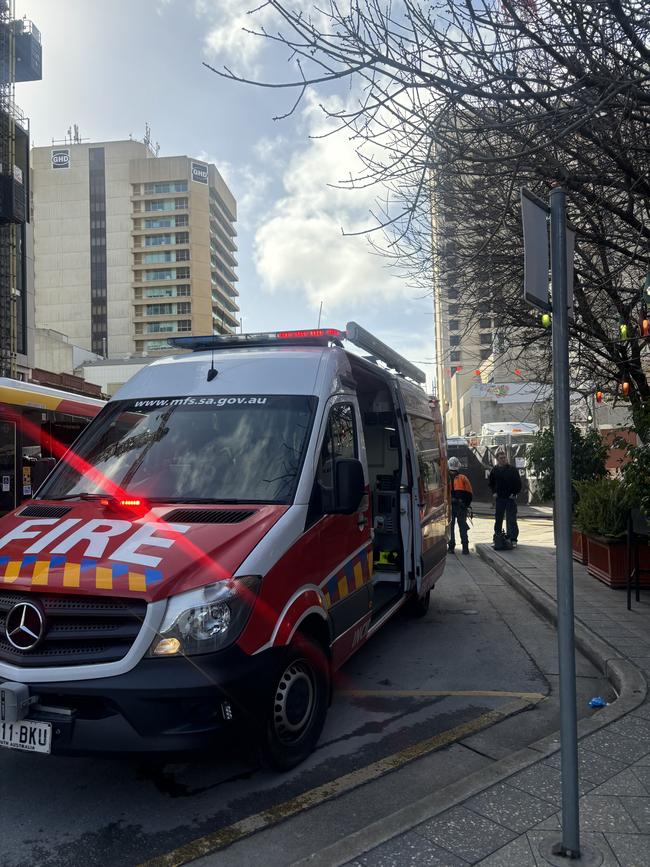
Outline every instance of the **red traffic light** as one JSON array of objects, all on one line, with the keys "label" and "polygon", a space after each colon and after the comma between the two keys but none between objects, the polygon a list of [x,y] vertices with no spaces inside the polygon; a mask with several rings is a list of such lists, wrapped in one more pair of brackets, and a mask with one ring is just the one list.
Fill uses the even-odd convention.
[{"label": "red traffic light", "polygon": [[522,373],[521,369],[516,369],[515,368],[514,373],[517,376],[521,376],[522,374]]},{"label": "red traffic light", "polygon": [[630,387],[630,383],[627,381],[623,381],[622,386],[622,391],[623,395],[627,397],[629,394]]},{"label": "red traffic light", "polygon": [[650,337],[650,320],[646,317],[641,320],[641,335],[644,337]]},{"label": "red traffic light", "polygon": [[603,392],[601,391],[596,391],[595,397],[598,404],[602,403],[603,397]]}]

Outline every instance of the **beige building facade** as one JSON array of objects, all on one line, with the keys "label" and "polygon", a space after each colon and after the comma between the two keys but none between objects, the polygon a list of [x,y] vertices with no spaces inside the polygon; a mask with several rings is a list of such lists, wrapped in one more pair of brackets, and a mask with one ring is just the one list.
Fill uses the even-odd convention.
[{"label": "beige building facade", "polygon": [[215,166],[187,157],[157,157],[147,143],[128,141],[71,144],[33,149],[36,326],[64,333],[72,343],[103,357],[119,358],[169,352],[167,337],[233,332],[239,327],[235,237],[236,201]]}]

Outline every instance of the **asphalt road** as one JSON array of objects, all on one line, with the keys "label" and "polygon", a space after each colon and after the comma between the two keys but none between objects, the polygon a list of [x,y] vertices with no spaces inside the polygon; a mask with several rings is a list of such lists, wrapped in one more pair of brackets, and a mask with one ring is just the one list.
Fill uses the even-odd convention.
[{"label": "asphalt road", "polygon": [[[557,670],[553,632],[486,566],[475,557],[450,557],[426,618],[417,621],[400,614],[347,663],[337,678],[336,693],[319,747],[310,760],[290,773],[281,776],[258,768],[245,746],[178,762],[156,763],[127,759],[48,757],[3,750],[0,758],[0,866],[5,867],[133,866],[175,851],[164,863],[177,864],[219,850],[218,864],[252,863],[260,857],[249,831],[277,827],[277,845],[265,852],[265,866],[287,864],[311,850],[319,834],[324,845],[372,817],[395,808],[404,790],[415,799],[432,787],[447,784],[557,728]],[[343,815],[332,800],[329,819],[308,834],[285,839],[278,823],[288,817],[299,817],[310,807],[342,793],[358,798],[358,806]],[[589,662],[578,659],[580,704],[585,711],[587,698],[606,689]],[[240,838],[235,847],[224,849],[227,843]]]}]

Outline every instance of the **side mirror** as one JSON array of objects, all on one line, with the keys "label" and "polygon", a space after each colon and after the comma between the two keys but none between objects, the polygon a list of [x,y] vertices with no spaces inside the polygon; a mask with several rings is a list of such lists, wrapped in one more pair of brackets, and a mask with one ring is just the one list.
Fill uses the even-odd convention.
[{"label": "side mirror", "polygon": [[33,494],[42,485],[47,477],[52,471],[56,464],[56,458],[39,458],[34,464],[32,468],[32,488]]},{"label": "side mirror", "polygon": [[360,461],[355,459],[339,458],[335,460],[335,502],[330,512],[334,514],[352,514],[358,510],[365,492],[365,485],[363,467]]}]

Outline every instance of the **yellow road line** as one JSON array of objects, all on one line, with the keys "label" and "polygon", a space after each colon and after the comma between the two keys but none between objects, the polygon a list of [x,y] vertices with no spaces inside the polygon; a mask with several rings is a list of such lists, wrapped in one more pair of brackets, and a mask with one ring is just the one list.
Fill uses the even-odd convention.
[{"label": "yellow road line", "polygon": [[539,702],[547,696],[539,693],[529,692],[486,690],[433,691],[421,690],[338,690],[337,695],[352,697],[379,697],[394,698],[407,697],[411,698],[446,697],[483,697],[516,698],[531,702]]},{"label": "yellow road line", "polygon": [[[531,704],[531,700],[519,699],[500,708],[490,711],[474,719],[411,746],[359,769],[316,787],[290,800],[248,817],[231,825],[192,841],[168,853],[146,861],[139,867],[179,867],[199,858],[220,850],[259,831],[272,826],[326,801],[338,797],[359,786],[372,781],[412,761],[497,722]],[[545,697],[532,693],[520,695],[533,695],[539,700]],[[509,695],[505,693],[494,693],[498,695]]]}]

